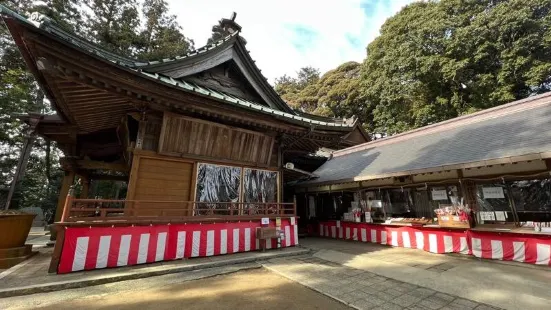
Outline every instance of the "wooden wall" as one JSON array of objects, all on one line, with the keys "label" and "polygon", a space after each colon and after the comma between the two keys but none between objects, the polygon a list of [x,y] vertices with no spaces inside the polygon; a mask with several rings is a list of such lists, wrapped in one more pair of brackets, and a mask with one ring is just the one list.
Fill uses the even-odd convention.
[{"label": "wooden wall", "polygon": [[[157,201],[193,201],[195,186],[194,182],[195,176],[195,165],[192,161],[176,160],[163,157],[153,156],[144,156],[138,154],[134,156],[129,184],[128,200]],[[179,206],[174,204],[152,203],[141,203],[135,208],[139,209],[180,207],[182,212],[177,215],[186,215],[187,206]],[[140,215],[159,215],[152,211],[140,212]],[[168,216],[178,214],[165,214]]]},{"label": "wooden wall", "polygon": [[274,148],[275,138],[264,134],[239,128],[236,128],[201,120],[169,113],[165,113],[164,119],[159,141],[159,154],[182,157],[191,156],[195,156],[207,159],[239,163],[256,166],[267,167],[272,163],[272,155]]}]

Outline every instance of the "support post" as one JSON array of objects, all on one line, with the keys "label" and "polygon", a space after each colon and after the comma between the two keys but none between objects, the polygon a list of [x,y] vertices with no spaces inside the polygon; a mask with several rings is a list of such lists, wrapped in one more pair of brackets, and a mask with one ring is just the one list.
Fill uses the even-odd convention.
[{"label": "support post", "polygon": [[34,117],[30,119],[30,126],[28,130],[28,134],[23,145],[20,156],[17,166],[15,174],[9,190],[5,206],[5,210],[9,209],[13,196],[14,195],[18,185],[24,176],[26,167],[29,159],[33,144],[36,137],[36,128],[38,125],[41,117]]},{"label": "support post", "polygon": [[70,209],[71,209],[74,197],[74,186],[71,185],[65,200],[65,202],[60,222],[65,222],[66,220],[70,215]]},{"label": "support post", "polygon": [[55,222],[59,222],[61,220],[66,200],[66,198],[69,193],[70,188],[73,184],[75,176],[75,172],[73,171],[65,171],[65,175],[62,182],[60,191],[58,201],[57,207],[55,215]]},{"label": "support post", "polygon": [[293,216],[297,216],[297,204],[296,195],[293,195]]},{"label": "support post", "polygon": [[89,194],[89,192],[90,178],[87,176],[82,176],[81,174],[82,187],[80,195],[81,200],[82,199],[87,199]]},{"label": "support post", "polygon": [[50,273],[56,273],[57,271],[57,267],[58,267],[61,256],[64,241],[65,233],[65,227],[60,225],[55,225],[51,235],[55,235],[54,234],[58,237],[54,246],[54,250],[52,254],[52,259],[51,259],[48,271]]}]

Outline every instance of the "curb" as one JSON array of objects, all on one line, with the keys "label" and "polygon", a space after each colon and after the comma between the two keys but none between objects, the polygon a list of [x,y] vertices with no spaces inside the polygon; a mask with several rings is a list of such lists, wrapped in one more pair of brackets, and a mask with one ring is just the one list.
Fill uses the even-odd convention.
[{"label": "curb", "polygon": [[265,261],[277,258],[304,255],[310,253],[310,249],[302,249],[297,251],[278,253],[256,257],[237,258],[214,262],[210,262],[188,266],[180,266],[164,269],[118,275],[103,278],[79,280],[64,281],[35,285],[5,289],[0,289],[0,298],[4,298],[11,297],[51,292],[68,289],[72,289],[123,281],[139,279],[189,271],[240,264]]}]

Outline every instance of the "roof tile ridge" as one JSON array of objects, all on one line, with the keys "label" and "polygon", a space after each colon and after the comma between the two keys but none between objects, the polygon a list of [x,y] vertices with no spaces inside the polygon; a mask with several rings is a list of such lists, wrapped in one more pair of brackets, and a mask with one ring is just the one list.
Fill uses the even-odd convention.
[{"label": "roof tile ridge", "polygon": [[160,64],[164,64],[189,58],[203,53],[211,50],[219,46],[228,41],[234,37],[238,35],[239,31],[237,31],[213,43],[204,45],[200,47],[189,51],[185,54],[159,60],[147,60],[144,66]]},{"label": "roof tile ridge", "polygon": [[[513,114],[523,110],[530,110],[544,105],[551,104],[551,92],[529,97],[498,106],[454,118],[408,131],[395,135],[377,140],[371,141],[344,149],[333,152],[333,157],[341,156],[356,152],[362,151],[370,147],[379,146],[399,142],[407,138],[411,138],[433,133],[446,131],[455,128],[502,116]],[[549,100],[541,100],[541,99],[549,98]]]}]

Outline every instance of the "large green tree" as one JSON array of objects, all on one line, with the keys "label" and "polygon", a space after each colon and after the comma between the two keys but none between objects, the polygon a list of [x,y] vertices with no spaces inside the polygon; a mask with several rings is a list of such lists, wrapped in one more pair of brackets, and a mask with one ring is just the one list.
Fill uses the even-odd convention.
[{"label": "large green tree", "polygon": [[[7,189],[11,184],[22,146],[27,135],[24,125],[14,115],[32,112],[46,113],[51,112],[50,108],[32,75],[28,71],[22,58],[7,29],[4,24],[0,24],[0,205],[5,201]],[[58,152],[53,144],[40,138],[33,142],[33,151],[30,155],[25,177],[18,188],[10,206],[15,208],[22,207],[42,207],[46,210],[52,209],[55,199],[51,194],[56,192],[60,174],[55,165]],[[49,0],[40,2],[30,1],[2,1],[2,4],[27,15],[31,12],[39,12],[51,18],[68,31],[73,31],[82,25],[78,8],[79,1],[69,1]]]},{"label": "large green tree", "polygon": [[145,59],[160,59],[182,55],[186,53],[193,48],[193,41],[183,35],[181,26],[177,23],[175,15],[169,14],[169,8],[167,2],[163,0],[145,0],[143,4],[143,14],[145,18],[145,25],[144,29],[140,34],[140,43],[138,49],[138,57]]},{"label": "large green tree", "polygon": [[115,53],[127,56],[136,56],[136,45],[139,41],[139,35],[138,30],[140,26],[140,20],[137,0],[93,0],[84,3],[87,5],[86,28],[82,35],[104,48]]},{"label": "large green tree", "polygon": [[325,116],[342,118],[356,116],[366,129],[372,130],[372,107],[367,100],[365,93],[361,88],[360,77],[361,65],[356,62],[347,62],[334,69],[329,71],[320,77],[320,70],[310,67],[306,67],[299,70],[296,78],[285,75],[276,79],[275,88],[282,98],[294,109],[309,113]]},{"label": "large green tree", "polygon": [[426,125],[482,109],[488,108],[547,91],[551,88],[551,0],[513,0],[507,1],[485,0],[443,0],[413,3],[385,22],[381,29],[381,35],[368,46],[366,59],[363,64],[362,84],[368,98],[375,106],[373,114],[377,130],[391,134]]},{"label": "large green tree", "polygon": [[[132,57],[157,59],[176,56],[186,53],[194,43],[185,37],[174,16],[170,14],[165,0],[148,0],[141,2],[134,0],[95,0],[86,2],[78,0],[14,1],[0,1],[2,4],[26,16],[35,11],[42,13],[66,30],[89,39],[110,51]],[[52,113],[50,102],[44,100],[44,96],[34,78],[27,68],[4,23],[0,25],[0,203],[3,204],[8,188],[13,180],[15,169],[26,134],[25,125],[12,115],[31,112]],[[61,155],[54,144],[39,138],[35,140],[24,179],[19,186],[11,206],[13,208],[34,206],[41,207],[47,211],[55,209],[58,188],[61,175],[57,159]]]},{"label": "large green tree", "polygon": [[309,113],[313,113],[317,105],[317,89],[315,85],[320,80],[320,73],[319,69],[311,67],[304,67],[296,72],[296,77],[285,75],[279,78],[276,78],[275,87],[276,92],[294,109]]}]

